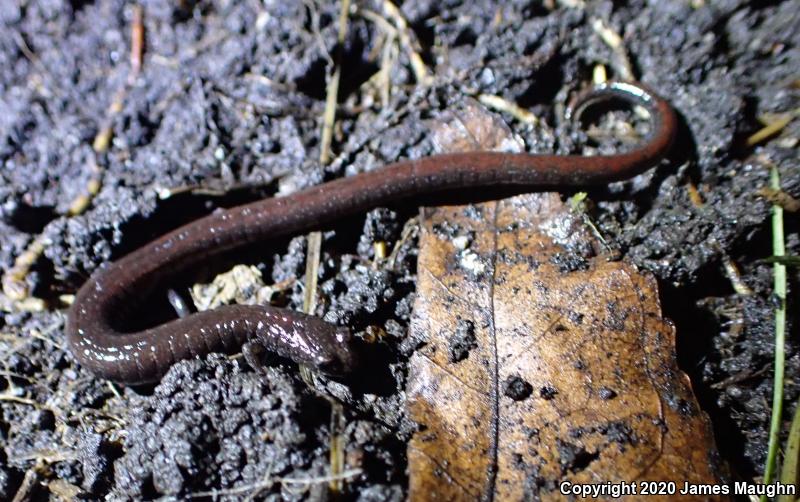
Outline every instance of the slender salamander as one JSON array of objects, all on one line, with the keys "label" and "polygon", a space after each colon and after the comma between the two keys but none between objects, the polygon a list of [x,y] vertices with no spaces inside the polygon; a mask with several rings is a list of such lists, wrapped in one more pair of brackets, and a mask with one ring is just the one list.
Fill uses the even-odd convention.
[{"label": "slender salamander", "polygon": [[193,314],[136,332],[124,332],[126,306],[148,296],[164,278],[217,254],[255,241],[309,231],[341,217],[404,199],[449,190],[488,187],[522,187],[533,189],[564,186],[575,187],[602,184],[631,177],[656,164],[670,149],[677,127],[676,115],[668,103],[640,84],[617,82],[599,85],[575,101],[573,117],[578,117],[588,105],[614,97],[648,110],[652,128],[642,144],[629,152],[604,156],[568,156],[475,152],[438,155],[393,163],[382,168],[314,186],[285,197],[269,198],[208,215],[168,233],[112,263],[101,266],[79,290],[68,314],[67,335],[69,348],[78,361],[102,377],[130,385],[158,380],[177,361],[214,352],[235,352],[248,342],[254,342],[280,355],[330,374],[345,374],[356,365],[353,337],[347,328],[334,326],[316,317],[268,306],[231,305]]}]

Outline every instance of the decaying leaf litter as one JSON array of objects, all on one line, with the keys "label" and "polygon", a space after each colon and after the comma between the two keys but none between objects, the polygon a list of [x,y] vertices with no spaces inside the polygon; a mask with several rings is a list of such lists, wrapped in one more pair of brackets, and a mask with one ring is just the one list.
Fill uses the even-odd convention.
[{"label": "decaying leaf litter", "polygon": [[[755,116],[797,108],[797,1],[752,8],[744,3],[544,6],[413,2],[400,8],[414,44],[401,41],[396,22],[380,3],[360,5],[349,21],[331,165],[319,166],[319,127],[324,108],[326,56],[337,40],[338,4],[174,3],[147,2],[144,11],[146,50],[141,72],[113,122],[111,146],[99,160],[105,172],[101,188],[84,215],[68,217],[69,208],[94,178],[92,146],[115,95],[128,78],[132,7],[122,2],[55,3],[2,9],[2,108],[0,130],[3,269],[7,269],[38,234],[49,243],[26,277],[33,294],[57,306],[60,294],[74,292],[87,272],[172,227],[214,209],[406,158],[434,152],[424,120],[471,96],[499,96],[538,117],[535,125],[500,112],[530,151],[568,153],[584,142],[558,120],[568,93],[589,81],[596,63],[605,63],[612,75],[621,74],[620,52],[602,38],[595,19],[619,34],[636,75],[672,100],[687,124],[672,161],[635,180],[589,193],[592,220],[613,250],[658,277],[666,316],[676,321],[681,368],[690,373],[703,408],[711,413],[716,434],[738,440],[721,442],[721,456],[745,480],[760,474],[766,443],[772,336],[771,267],[759,260],[768,255],[768,204],[754,192],[767,184],[768,171],[742,142],[761,126]],[[257,378],[239,361],[212,360],[182,363],[152,392],[114,389],[71,364],[63,349],[63,313],[48,309],[37,313],[7,312],[3,318],[4,381],[1,496],[11,499],[27,481],[34,495],[76,486],[95,498],[110,492],[123,497],[249,488],[260,496],[279,492],[292,499],[308,496],[327,483],[327,403],[306,390],[292,367],[280,367]],[[401,498],[406,492],[404,449],[412,427],[400,414],[407,359],[415,348],[406,335],[415,284],[415,210],[405,207],[376,210],[323,233],[318,314],[351,325],[377,340],[374,378],[366,385],[326,384],[329,392],[347,401],[346,462],[363,470],[345,482],[346,493]],[[302,306],[305,242],[301,238],[268,244],[229,263],[254,262],[271,284],[291,283],[276,300],[299,310]],[[783,191],[797,198],[796,121],[757,150],[781,169]],[[249,384],[252,402],[286,402],[274,418],[236,399]],[[430,88],[418,85],[409,50],[413,46],[435,80]],[[729,257],[753,295],[736,294],[722,264]],[[797,224],[787,216],[787,249],[797,255]],[[618,150],[617,131],[606,130],[600,150]],[[798,372],[790,331],[787,376]],[[786,403],[796,401],[796,383],[787,382]],[[374,257],[382,241],[390,251],[386,262]],[[158,436],[146,428],[160,423]],[[275,444],[298,445],[276,451]]]},{"label": "decaying leaf litter", "polygon": [[[554,192],[519,195],[486,203],[422,209],[417,288],[410,335],[425,342],[410,358],[406,402],[409,415],[421,428],[409,442],[409,497],[413,500],[563,500],[559,483],[666,481],[683,480],[700,485],[725,482],[708,420],[693,396],[688,378],[675,365],[673,325],[662,318],[654,278],[626,264],[610,261],[593,229]],[[464,107],[445,114],[431,126],[432,136],[443,152],[483,150],[520,151],[522,146],[503,125],[478,104],[468,101]]]}]

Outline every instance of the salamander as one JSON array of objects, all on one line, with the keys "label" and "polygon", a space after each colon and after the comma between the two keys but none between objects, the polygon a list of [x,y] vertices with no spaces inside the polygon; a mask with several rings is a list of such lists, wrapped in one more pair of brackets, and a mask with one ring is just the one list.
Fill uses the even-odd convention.
[{"label": "salamander", "polygon": [[78,361],[101,377],[130,385],[158,380],[177,361],[214,352],[234,352],[250,341],[289,359],[331,374],[345,374],[357,367],[353,336],[347,328],[332,325],[317,317],[269,306],[231,305],[192,314],[137,332],[124,332],[126,304],[148,297],[166,277],[218,254],[260,240],[310,231],[337,219],[378,206],[444,191],[496,187],[516,187],[531,191],[549,188],[591,186],[629,178],[651,167],[668,153],[677,130],[677,117],[670,104],[642,85],[624,82],[611,82],[597,86],[579,97],[571,108],[571,119],[576,120],[589,105],[612,98],[642,106],[649,112],[651,124],[649,135],[633,150],[612,155],[587,156],[489,152],[449,153],[393,163],[378,169],[314,186],[285,197],[269,198],[214,213],[179,227],[114,262],[100,266],[78,291],[68,314],[67,333],[68,347]]}]

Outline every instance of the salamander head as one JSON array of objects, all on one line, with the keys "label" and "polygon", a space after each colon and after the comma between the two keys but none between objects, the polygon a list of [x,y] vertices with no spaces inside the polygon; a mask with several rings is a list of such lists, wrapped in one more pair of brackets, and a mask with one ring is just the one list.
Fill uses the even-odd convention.
[{"label": "salamander head", "polygon": [[335,376],[344,376],[354,371],[357,365],[357,353],[355,339],[348,328],[341,327],[337,327],[333,337],[335,339],[335,343],[326,344],[325,349],[315,356],[314,365],[322,372],[328,375]]}]

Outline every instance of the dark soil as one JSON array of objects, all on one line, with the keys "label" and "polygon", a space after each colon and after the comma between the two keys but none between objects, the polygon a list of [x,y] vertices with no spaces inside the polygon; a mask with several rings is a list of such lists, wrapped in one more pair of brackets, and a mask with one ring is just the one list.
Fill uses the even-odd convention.
[{"label": "dark soil", "polygon": [[[21,2],[0,0],[0,266],[5,271],[38,234],[46,238],[47,248],[26,277],[33,294],[48,301],[50,308],[30,313],[11,308],[1,317],[0,499],[10,500],[21,490],[34,500],[71,492],[87,499],[131,499],[199,495],[221,489],[232,500],[248,497],[301,499],[326,497],[329,484],[313,480],[328,474],[332,395],[343,403],[342,435],[347,466],[362,469],[343,486],[345,499],[401,500],[405,493],[405,442],[413,428],[403,417],[405,362],[419,341],[405,339],[415,285],[414,205],[380,209],[325,229],[317,314],[373,340],[371,364],[352,382],[318,381],[310,388],[291,363],[280,361],[257,373],[241,360],[217,356],[177,364],[156,387],[117,389],[78,366],[64,347],[65,310],[59,295],[75,292],[90,272],[168,230],[213,210],[372,169],[392,161],[431,154],[426,120],[478,93],[496,94],[531,110],[542,121],[534,127],[503,116],[532,152],[579,152],[587,137],[572,134],[560,118],[567,99],[590,82],[594,65],[604,63],[613,77],[620,74],[623,58],[599,38],[592,24],[599,19],[622,35],[635,76],[669,99],[680,113],[683,131],[670,159],[637,179],[590,191],[591,217],[614,250],[659,278],[665,314],[677,323],[679,358],[715,428],[721,453],[735,479],[754,480],[764,471],[770,405],[775,302],[772,292],[770,205],[755,192],[768,183],[769,162],[779,167],[784,191],[800,197],[799,120],[792,121],[780,135],[753,149],[745,146],[746,137],[761,127],[756,117],[800,107],[800,2],[598,2],[549,8],[537,2],[421,1],[400,5],[435,81],[429,86],[417,85],[405,49],[390,68],[391,93],[386,103],[368,82],[380,69],[386,32],[362,13],[364,8],[383,13],[380,3],[364,1],[350,17],[342,67],[333,162],[324,168],[318,161],[329,60],[335,51],[339,5],[334,2],[143,1],[146,50],[141,74],[128,85],[132,5],[122,0]],[[290,308],[302,309],[305,236],[267,244],[238,258],[261,268],[266,284],[288,281],[289,288],[278,300]],[[789,318],[785,429],[800,393],[796,296],[797,268],[790,269]],[[82,215],[68,216],[69,205],[83,193],[99,166],[104,174],[100,192]],[[110,119],[114,137],[107,152],[96,156],[91,142]],[[800,254],[797,216],[786,213],[787,252]],[[723,264],[732,259],[753,294],[736,293]],[[398,252],[372,266],[377,241]],[[120,113],[109,114],[108,109],[119,89],[127,89]],[[599,150],[612,151],[621,145],[608,139]],[[162,199],[163,190],[183,188],[182,193]],[[691,200],[691,186],[697,187],[702,203]]]}]

